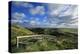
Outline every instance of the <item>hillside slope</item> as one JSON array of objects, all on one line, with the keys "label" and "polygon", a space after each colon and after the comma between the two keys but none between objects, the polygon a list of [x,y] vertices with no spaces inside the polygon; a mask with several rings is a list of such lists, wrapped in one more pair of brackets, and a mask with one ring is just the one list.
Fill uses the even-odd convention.
[{"label": "hillside slope", "polygon": [[[77,42],[78,38],[77,32],[79,32],[77,30],[79,29],[67,28],[25,28],[21,26],[17,25],[16,26],[15,24],[11,26],[11,48],[12,48],[11,52],[25,52],[38,51],[42,51],[53,50],[57,50],[72,49],[77,49],[78,47],[78,40]],[[42,37],[42,40],[37,40],[33,38],[28,38],[26,41],[26,38],[20,40],[24,42],[25,39],[26,43],[29,43],[29,45],[25,45],[24,47],[24,44],[19,44],[21,45],[18,49],[16,46],[16,37],[19,36],[32,35],[32,34],[36,35],[37,34],[52,35],[53,36],[47,37]]]},{"label": "hillside slope", "polygon": [[18,25],[12,25],[11,28],[11,45],[12,47],[16,46],[16,37],[18,36],[22,36],[26,35],[35,34],[33,32],[20,26]]}]

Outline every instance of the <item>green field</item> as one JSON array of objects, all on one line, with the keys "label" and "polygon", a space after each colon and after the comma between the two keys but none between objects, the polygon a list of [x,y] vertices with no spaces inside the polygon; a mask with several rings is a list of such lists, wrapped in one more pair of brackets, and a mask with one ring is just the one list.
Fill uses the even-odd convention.
[{"label": "green field", "polygon": [[[18,25],[12,25],[11,28],[11,52],[28,52],[39,51],[43,51],[58,50],[62,50],[73,49],[77,49],[78,47],[78,33],[77,35],[78,31],[77,30],[79,29],[69,28],[25,28]],[[21,41],[25,44],[19,44],[19,48],[16,47],[16,37],[19,36],[20,36],[35,35],[37,34],[38,35],[42,34],[45,35],[51,35],[47,37],[48,36],[44,36],[40,38],[42,39],[27,38],[20,39],[20,41]],[[29,44],[26,44],[27,43]]]}]

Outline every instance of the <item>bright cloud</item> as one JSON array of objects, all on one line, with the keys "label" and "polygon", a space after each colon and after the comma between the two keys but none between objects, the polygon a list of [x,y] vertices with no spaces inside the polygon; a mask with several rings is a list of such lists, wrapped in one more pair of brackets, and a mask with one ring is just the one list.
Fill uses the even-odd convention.
[{"label": "bright cloud", "polygon": [[77,23],[78,19],[77,16],[78,18],[77,14],[78,10],[77,12],[77,6],[75,5],[59,5],[55,4],[57,5],[53,4],[49,4],[48,7],[49,5],[49,12],[50,10],[49,14],[49,18],[52,23],[53,21],[58,23],[55,24],[59,25],[56,27],[67,27],[65,26],[70,25],[69,27],[71,27],[71,24],[73,26],[72,24],[76,25],[75,26],[76,28],[77,26],[76,27]]},{"label": "bright cloud", "polygon": [[22,6],[26,8],[30,8],[28,7],[32,8],[33,6],[33,5],[27,2],[19,2],[15,1],[12,3],[18,6]]},{"label": "bright cloud", "polygon": [[40,14],[40,15],[44,15],[45,13],[45,11],[44,6],[37,6],[34,8],[30,9],[30,13],[33,15]]},{"label": "bright cloud", "polygon": [[35,25],[37,23],[33,20],[31,21],[30,22],[31,25]]},{"label": "bright cloud", "polygon": [[[61,14],[64,15],[64,12],[66,12],[67,11],[67,13],[70,7],[71,7],[70,5],[57,5],[56,3],[55,7],[54,7],[54,4],[51,5],[51,7],[49,7],[50,13],[51,16],[58,16],[58,15],[61,15]],[[50,6],[50,5],[49,5]],[[53,7],[52,6],[53,6]],[[53,7],[54,7],[54,8]],[[62,13],[63,13],[63,14]]]},{"label": "bright cloud", "polygon": [[12,13],[12,18],[17,19],[15,20],[19,20],[25,18],[27,16],[23,13],[22,13],[14,12],[16,13]]},{"label": "bright cloud", "polygon": [[[65,28],[70,27],[71,28],[75,27],[75,29],[78,25],[78,12],[77,14],[78,10],[77,5],[63,4],[51,4],[45,3],[47,4],[39,3],[34,3],[30,2],[32,3],[24,2],[13,2],[12,5],[13,3],[12,7],[13,6],[12,12],[13,10],[12,14],[12,18],[18,20],[24,20],[22,19],[27,20],[25,24],[27,23],[28,24],[24,26],[31,25],[35,27],[37,26],[44,27],[48,27],[61,28]],[[27,19],[26,17],[27,15]]]}]

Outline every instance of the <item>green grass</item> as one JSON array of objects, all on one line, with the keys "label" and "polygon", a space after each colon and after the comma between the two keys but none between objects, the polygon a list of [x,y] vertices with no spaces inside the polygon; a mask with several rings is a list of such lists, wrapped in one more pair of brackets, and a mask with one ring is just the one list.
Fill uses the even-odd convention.
[{"label": "green grass", "polygon": [[[39,51],[43,51],[58,50],[73,49],[77,49],[78,48],[77,44],[78,46],[78,40],[77,42],[78,37],[77,33],[77,29],[69,28],[54,28],[48,29],[50,28],[36,29],[29,29],[22,27],[18,25],[12,25],[11,28],[11,48],[12,48],[11,52],[26,52]],[[44,39],[42,36],[42,41],[37,39],[37,40],[33,38],[25,38],[19,40],[23,42],[25,41],[25,43],[30,43],[27,45],[20,44],[20,46],[18,49],[16,46],[16,37],[18,36],[22,36],[36,34],[40,34],[38,33],[42,34],[40,33],[44,34],[48,34],[53,36],[53,40],[51,36],[47,38],[48,37],[44,37]]]},{"label": "green grass", "polygon": [[17,36],[21,36],[33,34],[33,32],[29,30],[19,26],[20,25],[14,25],[16,26],[12,25],[11,28],[11,46],[12,48],[16,46],[16,38]]}]

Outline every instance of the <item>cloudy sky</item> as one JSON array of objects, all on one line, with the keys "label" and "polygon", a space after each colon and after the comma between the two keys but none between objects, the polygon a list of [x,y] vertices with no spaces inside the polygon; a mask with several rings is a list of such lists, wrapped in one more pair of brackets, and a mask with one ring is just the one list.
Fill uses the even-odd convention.
[{"label": "cloudy sky", "polygon": [[48,3],[41,3],[27,2],[21,2],[17,1],[19,2],[12,2],[11,9],[11,19],[12,23],[19,23],[19,24],[24,26],[27,27],[43,27],[58,28],[77,28],[78,26],[78,12],[77,14],[78,10],[76,9],[78,9],[77,5],[63,4],[54,4],[50,3],[52,4]]}]

